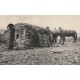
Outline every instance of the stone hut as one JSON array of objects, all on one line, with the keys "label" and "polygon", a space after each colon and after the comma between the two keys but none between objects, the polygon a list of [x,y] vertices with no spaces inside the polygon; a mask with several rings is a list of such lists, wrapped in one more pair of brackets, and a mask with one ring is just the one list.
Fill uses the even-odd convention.
[{"label": "stone hut", "polygon": [[[34,25],[26,23],[16,23],[18,24],[14,24],[15,30],[15,36],[14,47],[21,49],[23,49],[35,47],[42,46],[42,47],[46,47],[50,45],[49,38],[48,34],[47,36],[48,33],[46,29],[39,26]],[[8,46],[9,40],[9,30],[7,29],[4,34],[4,38],[6,42],[7,47]]]}]

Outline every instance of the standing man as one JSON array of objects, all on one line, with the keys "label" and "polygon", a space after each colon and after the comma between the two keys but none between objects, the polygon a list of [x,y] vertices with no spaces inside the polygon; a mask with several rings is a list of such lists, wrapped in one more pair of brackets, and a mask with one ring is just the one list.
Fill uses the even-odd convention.
[{"label": "standing man", "polygon": [[57,33],[56,35],[57,31],[55,27],[54,29],[54,33],[53,40],[54,43],[57,43]]},{"label": "standing man", "polygon": [[14,42],[15,34],[15,30],[14,25],[10,23],[7,27],[8,28],[9,28],[10,35],[9,40],[9,45],[8,49],[11,49],[12,50],[14,46]]},{"label": "standing man", "polygon": [[52,42],[52,36],[50,28],[47,26],[46,29],[47,30],[50,42],[51,45]]},{"label": "standing man", "polygon": [[65,40],[64,30],[60,27],[59,26],[60,34],[60,44],[62,41],[62,46],[64,44]]}]

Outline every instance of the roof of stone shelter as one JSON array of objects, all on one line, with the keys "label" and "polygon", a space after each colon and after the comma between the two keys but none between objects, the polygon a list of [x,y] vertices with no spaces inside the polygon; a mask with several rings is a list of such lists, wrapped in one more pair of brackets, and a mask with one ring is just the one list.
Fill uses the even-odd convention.
[{"label": "roof of stone shelter", "polygon": [[29,26],[30,28],[30,25],[33,29],[40,30],[47,30],[45,28],[35,25],[27,23],[16,23],[18,24],[14,24],[15,28],[15,29],[19,29]]}]

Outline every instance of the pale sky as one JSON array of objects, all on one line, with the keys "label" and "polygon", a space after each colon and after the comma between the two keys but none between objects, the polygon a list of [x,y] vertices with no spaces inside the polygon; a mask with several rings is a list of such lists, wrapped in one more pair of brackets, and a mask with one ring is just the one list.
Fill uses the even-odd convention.
[{"label": "pale sky", "polygon": [[16,24],[17,23],[28,23],[36,25],[43,27],[49,26],[51,30],[54,30],[55,26],[56,28],[61,27],[64,29],[76,30],[78,34],[79,37],[80,35],[80,16],[76,15],[78,16],[65,16],[67,15],[61,16],[56,16],[58,15],[50,16],[52,15],[48,16],[50,15],[46,16],[48,15],[42,16],[37,15],[35,16],[28,16],[30,15],[26,16],[22,16],[24,15],[18,16],[3,16],[5,15],[2,16],[1,14],[0,19],[0,29],[6,29],[7,25],[10,23]]}]

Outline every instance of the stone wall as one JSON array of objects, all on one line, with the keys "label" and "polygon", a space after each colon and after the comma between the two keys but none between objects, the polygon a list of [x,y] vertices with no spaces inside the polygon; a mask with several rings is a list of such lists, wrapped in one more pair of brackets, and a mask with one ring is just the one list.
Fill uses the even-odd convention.
[{"label": "stone wall", "polygon": [[[47,47],[48,45],[47,41],[48,39],[47,33],[46,29],[41,27],[29,24],[25,23],[17,23],[19,24],[14,24],[15,30],[15,36],[14,47],[17,48],[21,49],[30,48],[41,46],[43,47]],[[5,38],[6,36],[5,40],[6,38],[6,42],[10,41],[9,40],[9,30],[6,30]]]}]

